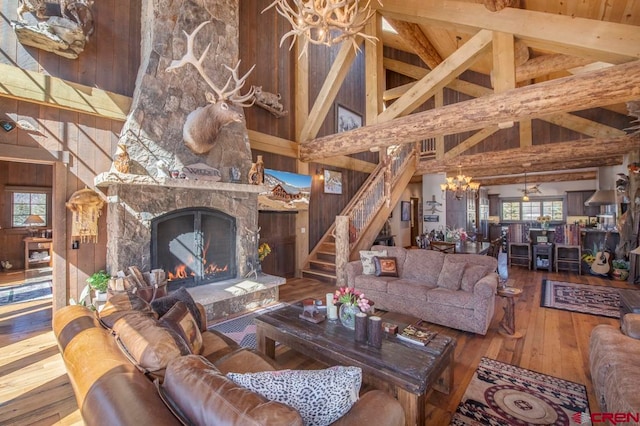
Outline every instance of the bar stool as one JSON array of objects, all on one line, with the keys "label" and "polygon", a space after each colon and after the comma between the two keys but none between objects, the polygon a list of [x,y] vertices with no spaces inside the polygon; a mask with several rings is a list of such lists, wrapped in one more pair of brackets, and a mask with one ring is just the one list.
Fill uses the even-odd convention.
[{"label": "bar stool", "polygon": [[[573,269],[571,265],[577,265],[577,270],[580,275],[581,273],[582,260],[581,247],[580,245],[555,244],[555,272],[559,272],[559,268],[570,271]],[[565,264],[562,268],[560,264]]]},{"label": "bar stool", "polygon": [[530,271],[531,267],[531,247],[530,243],[521,243],[509,242],[508,249],[509,267],[511,267],[514,260],[522,262],[523,261],[527,261],[526,265],[522,263],[515,263],[521,266],[527,266]]}]

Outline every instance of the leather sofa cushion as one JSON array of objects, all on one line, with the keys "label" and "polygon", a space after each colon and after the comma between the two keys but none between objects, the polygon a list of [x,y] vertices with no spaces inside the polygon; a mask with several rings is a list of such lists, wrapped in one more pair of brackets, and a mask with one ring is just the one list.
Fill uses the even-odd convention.
[{"label": "leather sofa cushion", "polygon": [[115,322],[123,316],[135,311],[144,313],[149,316],[156,318],[157,314],[152,309],[150,304],[133,293],[125,292],[121,292],[110,297],[97,315],[100,323],[108,329],[112,329]]},{"label": "leather sofa cushion", "polygon": [[219,359],[213,363],[222,374],[226,374],[230,372],[237,372],[246,373],[276,370],[276,366],[272,363],[270,359],[248,348],[241,348]]},{"label": "leather sofa cushion", "polygon": [[203,339],[199,327],[195,319],[183,302],[179,301],[164,315],[160,319],[160,324],[163,326],[171,329],[180,335],[190,348],[191,353],[196,354],[201,354],[203,350]]},{"label": "leather sofa cushion", "polygon": [[169,361],[177,357],[191,353],[188,346],[181,336],[170,328],[162,327],[157,320],[141,312],[134,311],[117,320],[113,327],[118,343],[130,360],[140,369],[145,372],[156,373],[161,376]]},{"label": "leather sofa cushion", "polygon": [[202,320],[200,311],[197,306],[196,303],[188,291],[183,286],[181,288],[163,297],[155,299],[151,304],[152,308],[157,312],[160,317],[167,313],[173,306],[176,302],[181,301],[185,304],[193,316],[196,320],[198,324],[202,324]]},{"label": "leather sofa cushion", "polygon": [[283,404],[268,400],[261,395],[239,386],[219,372],[216,367],[207,361],[203,356],[189,355],[172,360],[167,367],[165,379],[159,390],[163,399],[174,412],[179,414],[187,420],[187,424],[210,425],[280,425],[303,426],[302,419],[296,410]]}]

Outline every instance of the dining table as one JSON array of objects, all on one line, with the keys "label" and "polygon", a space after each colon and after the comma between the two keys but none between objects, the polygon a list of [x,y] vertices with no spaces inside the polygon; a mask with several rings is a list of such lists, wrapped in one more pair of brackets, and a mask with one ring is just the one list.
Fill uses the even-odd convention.
[{"label": "dining table", "polygon": [[455,251],[456,254],[471,254],[486,255],[488,251],[490,246],[490,242],[486,242],[472,241],[466,240],[468,241],[460,241],[456,242],[456,246]]}]

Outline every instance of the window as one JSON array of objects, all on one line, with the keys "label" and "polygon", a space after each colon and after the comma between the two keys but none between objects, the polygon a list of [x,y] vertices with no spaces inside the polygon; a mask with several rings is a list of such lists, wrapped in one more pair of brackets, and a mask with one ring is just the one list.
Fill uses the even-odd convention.
[{"label": "window", "polygon": [[564,212],[564,203],[563,199],[539,199],[534,201],[508,200],[501,200],[501,221],[508,222],[535,222],[539,216],[550,216],[552,222],[562,222],[564,219],[563,210]]},{"label": "window", "polygon": [[12,227],[23,227],[26,219],[29,215],[37,215],[41,217],[45,223],[48,223],[48,192],[37,192],[17,191],[12,193]]}]

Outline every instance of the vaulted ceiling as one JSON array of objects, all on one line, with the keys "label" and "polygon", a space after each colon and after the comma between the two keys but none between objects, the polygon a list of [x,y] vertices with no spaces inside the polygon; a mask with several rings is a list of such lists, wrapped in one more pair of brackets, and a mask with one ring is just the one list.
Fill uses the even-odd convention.
[{"label": "vaulted ceiling", "polygon": [[[639,150],[640,137],[628,135],[623,129],[633,118],[627,116],[626,102],[640,99],[640,2],[633,0],[514,0],[441,1],[433,0],[382,0],[382,6],[372,0],[380,15],[367,26],[367,32],[382,41],[375,45],[364,43],[366,58],[367,125],[353,131],[316,138],[317,123],[325,117],[313,115],[327,110],[333,99],[330,90],[323,91],[315,102],[300,133],[300,158],[308,161],[434,138],[436,143],[435,158],[421,162],[418,173],[453,172],[459,163],[478,176],[495,175],[497,166],[506,174],[522,172],[522,164],[526,162],[529,171],[569,170],[621,163],[623,154]],[[581,134],[580,139],[567,141],[533,140],[531,123],[536,118]],[[517,126],[518,140],[490,152],[469,153],[472,148],[501,130]],[[355,56],[345,42],[324,85],[336,84]],[[420,65],[383,57],[383,46],[410,53],[420,58]],[[385,87],[385,70],[414,79],[412,83],[390,88]],[[476,84],[457,78],[467,70],[487,76],[488,85]],[[442,93],[445,87],[464,95],[464,101],[454,103],[444,102]],[[446,149],[444,136],[473,131]],[[495,3],[513,3],[510,7],[493,11]],[[435,107],[426,109],[422,106],[432,97]],[[595,108],[602,113],[572,114]]]}]

